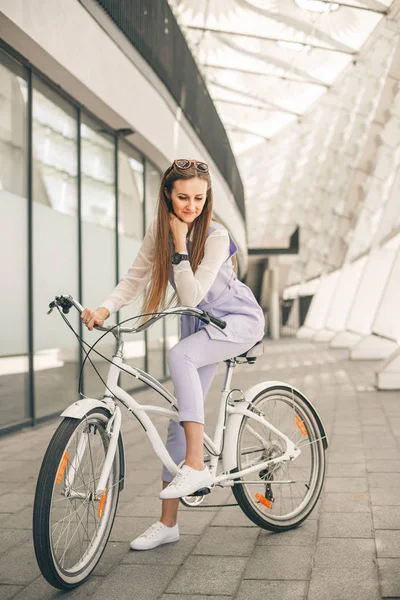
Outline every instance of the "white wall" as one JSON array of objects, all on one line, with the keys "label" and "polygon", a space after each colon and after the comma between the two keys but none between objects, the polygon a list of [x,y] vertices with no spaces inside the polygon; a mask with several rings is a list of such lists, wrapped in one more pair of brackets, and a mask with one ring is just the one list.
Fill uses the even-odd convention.
[{"label": "white wall", "polygon": [[339,279],[341,271],[337,271],[321,277],[318,287],[308,311],[304,326],[305,327],[318,331],[324,328],[331,304]]},{"label": "white wall", "polygon": [[[394,245],[393,241],[383,247],[372,250],[369,256],[358,287],[346,326],[346,329],[352,332],[367,335],[371,335],[374,317],[377,312],[396,253],[396,249],[398,245]],[[399,236],[396,240],[400,241]]]},{"label": "white wall", "polygon": [[346,324],[363,271],[366,261],[366,256],[352,263],[348,264],[343,267],[341,271],[340,279],[336,288],[325,325],[327,329],[338,331],[342,331],[346,329]]}]

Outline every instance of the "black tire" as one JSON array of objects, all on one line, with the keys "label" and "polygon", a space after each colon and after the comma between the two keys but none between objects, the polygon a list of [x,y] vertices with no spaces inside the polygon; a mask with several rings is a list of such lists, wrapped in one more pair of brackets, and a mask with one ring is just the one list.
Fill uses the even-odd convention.
[{"label": "black tire", "polygon": [[[65,417],[53,435],[46,451],[39,474],[36,488],[33,511],[33,537],[35,553],[40,570],[47,581],[56,588],[70,590],[80,585],[88,578],[100,559],[109,537],[115,517],[119,496],[123,450],[121,434],[119,438],[114,461],[112,466],[105,496],[103,516],[99,517],[95,510],[95,502],[100,503],[90,496],[102,467],[101,456],[106,454],[110,440],[105,431],[110,415],[106,409],[94,408],[81,420]],[[75,438],[83,439],[82,434],[88,435],[84,452],[78,466],[70,456]],[[78,540],[82,547],[76,552],[76,557],[87,546],[85,553],[76,563],[67,568],[65,562],[77,545]],[[64,495],[68,485],[68,471],[75,473],[70,492],[86,495],[86,499]],[[60,542],[62,533],[66,531],[68,537],[71,521],[76,517],[76,529],[69,542]],[[53,523],[53,509],[55,514],[65,510],[63,520]],[[96,460],[96,470],[93,469],[94,443],[98,446],[99,456]],[[84,479],[86,470],[93,473],[93,479],[85,486]],[[93,521],[94,531],[91,538],[89,519]],[[59,538],[56,544],[54,539],[61,522],[61,527],[58,531]],[[82,540],[77,528],[83,525]],[[71,542],[77,531],[79,535],[71,547]],[[88,448],[89,465],[85,453]],[[64,483],[64,490],[56,487]],[[76,441],[75,457],[79,447]],[[83,492],[76,492],[80,487]],[[79,514],[82,506],[84,512]],[[98,432],[97,440],[93,439]],[[63,555],[59,555],[64,548]],[[73,555],[70,560],[75,560]]]},{"label": "black tire", "polygon": [[[283,462],[267,470],[253,473],[240,479],[244,484],[235,484],[232,490],[238,504],[249,519],[261,528],[277,532],[289,530],[301,524],[313,510],[321,493],[325,475],[325,448],[318,422],[312,408],[299,392],[283,386],[271,386],[259,393],[252,401],[252,406],[262,411],[268,421],[290,438],[289,432],[280,427],[280,423],[276,421],[276,404],[289,408],[289,426],[292,417],[303,438],[303,449],[299,457],[292,461]],[[247,424],[251,421],[251,426],[254,430],[254,421],[244,415],[239,429],[237,447],[237,467],[230,472],[237,472],[245,468],[245,456],[259,454],[260,461],[282,454],[286,444],[263,426],[262,430],[267,433],[263,436],[264,448],[257,449],[257,441],[251,446],[243,444]],[[304,494],[304,498],[299,502],[297,509],[293,508],[293,497],[291,511],[285,513],[285,508],[289,502],[288,490],[291,491],[293,485],[296,485],[295,494]],[[293,484],[273,484],[274,479],[278,481],[289,481],[293,479],[291,472],[295,471],[298,467],[298,480]],[[298,464],[303,454],[310,464],[302,468]],[[280,488],[282,510],[278,509],[277,495]],[[246,479],[254,481],[259,479],[261,484],[245,484]],[[265,409],[271,407],[274,401],[272,417]],[[265,507],[264,499],[271,500],[270,508]],[[262,495],[262,500],[256,499],[255,490]],[[288,422],[286,414],[284,426]],[[249,437],[256,439],[250,432]],[[296,441],[301,448],[301,443]]]}]

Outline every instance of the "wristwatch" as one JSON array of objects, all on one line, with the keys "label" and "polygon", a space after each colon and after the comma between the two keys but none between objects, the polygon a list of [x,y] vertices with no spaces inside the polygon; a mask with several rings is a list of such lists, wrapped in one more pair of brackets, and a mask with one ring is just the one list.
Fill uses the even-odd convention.
[{"label": "wristwatch", "polygon": [[188,254],[181,253],[177,252],[175,252],[172,256],[172,264],[176,265],[178,264],[183,260],[189,260],[189,258]]}]

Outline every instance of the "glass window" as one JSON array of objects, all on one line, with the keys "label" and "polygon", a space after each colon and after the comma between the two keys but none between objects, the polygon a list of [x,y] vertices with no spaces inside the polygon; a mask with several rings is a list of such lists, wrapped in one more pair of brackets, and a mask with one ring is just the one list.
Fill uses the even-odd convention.
[{"label": "glass window", "polygon": [[27,89],[23,67],[0,51],[0,254],[3,258],[0,262],[0,280],[5,283],[0,300],[0,326],[2,334],[0,338],[0,428],[29,418],[28,389],[28,244],[27,236],[28,220],[27,185],[27,112],[26,107]]},{"label": "glass window", "polygon": [[[103,125],[84,116],[81,127],[82,210],[82,269],[83,305],[93,309],[98,308],[116,285],[115,181],[115,139],[113,134],[105,129]],[[105,384],[101,380],[92,365],[86,360],[84,372],[85,382],[85,395],[100,397],[105,390]],[[115,340],[113,334],[107,334],[94,349],[110,359],[115,349]],[[110,364],[93,351],[90,357],[105,383]],[[89,331],[84,327],[84,340],[92,346],[104,332]],[[116,323],[116,315],[112,315],[106,322],[108,326]]]},{"label": "glass window", "polygon": [[[144,197],[144,169],[142,156],[134,149],[121,141],[119,146],[118,161],[118,206],[119,258],[119,274],[120,278],[125,274],[138,254],[144,235],[143,227]],[[144,332],[125,337],[124,350],[125,363],[144,369],[145,357],[145,339]],[[143,294],[131,304],[121,309],[119,313],[119,323],[142,312]],[[126,391],[143,384],[130,375],[121,372],[119,383]],[[135,319],[126,323],[127,326],[137,326],[139,322]]]},{"label": "glass window", "polygon": [[[34,79],[33,95],[33,257],[33,300],[35,392],[35,410],[37,418],[58,412],[78,398],[78,378],[79,354],[77,340],[56,310],[47,316],[48,305],[55,296],[67,293],[78,299],[78,190],[77,115],[76,110],[38,79]],[[73,308],[67,316],[74,329],[78,331],[79,317],[77,311]]]}]

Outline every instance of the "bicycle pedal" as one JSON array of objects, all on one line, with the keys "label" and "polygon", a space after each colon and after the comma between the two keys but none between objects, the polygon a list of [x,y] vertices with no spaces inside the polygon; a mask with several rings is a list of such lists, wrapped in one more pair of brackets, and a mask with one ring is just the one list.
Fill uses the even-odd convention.
[{"label": "bicycle pedal", "polygon": [[191,494],[188,495],[190,496],[203,496],[210,493],[211,491],[212,490],[208,487],[204,487],[206,488],[202,488],[196,491]]}]

